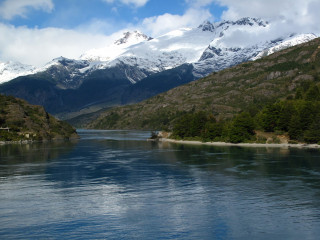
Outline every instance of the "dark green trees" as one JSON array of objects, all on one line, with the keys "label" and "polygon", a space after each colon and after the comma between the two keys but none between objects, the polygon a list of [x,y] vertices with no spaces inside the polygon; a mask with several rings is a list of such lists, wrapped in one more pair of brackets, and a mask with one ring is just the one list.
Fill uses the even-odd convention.
[{"label": "dark green trees", "polygon": [[215,119],[204,112],[198,112],[196,113],[188,113],[178,118],[174,126],[173,131],[173,135],[179,138],[188,138],[201,137],[205,132],[205,126],[211,123],[215,123]]},{"label": "dark green trees", "polygon": [[234,120],[232,122],[231,127],[229,133],[229,138],[230,142],[235,143],[245,142],[249,140],[251,140],[252,136],[254,136],[254,122],[252,118],[249,113],[243,112],[236,116]]},{"label": "dark green trees", "polygon": [[267,132],[281,131],[288,132],[290,139],[310,143],[316,143],[320,141],[318,129],[320,129],[320,94],[318,86],[314,84],[309,84],[297,89],[295,100],[286,100],[267,106],[257,115],[256,119],[259,127],[263,130]]},{"label": "dark green trees", "polygon": [[217,122],[215,118],[211,114],[207,114],[203,112],[199,112],[195,113],[189,113],[184,115],[177,120],[174,126],[173,131],[173,137],[182,139],[195,138],[201,139],[203,141],[229,141],[235,143],[243,142],[248,141],[254,136],[254,122],[250,114],[246,113],[242,113],[237,116],[231,121],[223,121]]}]

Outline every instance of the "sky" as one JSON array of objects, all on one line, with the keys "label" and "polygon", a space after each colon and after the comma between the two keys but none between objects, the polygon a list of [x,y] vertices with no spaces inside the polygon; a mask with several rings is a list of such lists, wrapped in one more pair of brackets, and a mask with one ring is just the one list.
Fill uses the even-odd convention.
[{"label": "sky", "polygon": [[22,63],[34,65],[39,67],[56,57],[64,56],[70,58],[77,58],[86,51],[93,48],[101,48],[111,43],[115,38],[120,37],[124,31],[133,30],[139,30],[151,37],[156,37],[178,28],[187,27],[196,27],[206,20],[213,22],[224,20],[235,20],[245,17],[256,17],[269,21],[274,25],[271,34],[292,32],[299,33],[320,33],[320,0],[89,0],[0,0],[0,61],[18,61]]}]

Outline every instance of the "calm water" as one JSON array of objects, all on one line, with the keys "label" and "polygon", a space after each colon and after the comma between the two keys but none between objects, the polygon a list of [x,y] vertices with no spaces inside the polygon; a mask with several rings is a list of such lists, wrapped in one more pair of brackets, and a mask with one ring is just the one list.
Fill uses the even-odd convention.
[{"label": "calm water", "polygon": [[146,142],[145,139],[150,136],[150,132],[100,131],[80,131],[82,139],[76,142],[61,143],[0,146],[0,239],[319,239],[320,233],[320,150],[314,150],[193,146]]}]

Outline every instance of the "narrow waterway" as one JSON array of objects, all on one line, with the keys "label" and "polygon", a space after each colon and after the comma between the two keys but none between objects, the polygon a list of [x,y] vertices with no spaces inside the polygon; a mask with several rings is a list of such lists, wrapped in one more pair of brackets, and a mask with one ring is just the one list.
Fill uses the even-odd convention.
[{"label": "narrow waterway", "polygon": [[81,140],[73,142],[60,142],[43,144],[5,145],[0,146],[0,239],[305,239],[318,239],[320,235],[320,150],[312,149],[256,148],[197,146],[165,143],[147,142],[150,132],[132,131],[95,131],[81,130]]}]

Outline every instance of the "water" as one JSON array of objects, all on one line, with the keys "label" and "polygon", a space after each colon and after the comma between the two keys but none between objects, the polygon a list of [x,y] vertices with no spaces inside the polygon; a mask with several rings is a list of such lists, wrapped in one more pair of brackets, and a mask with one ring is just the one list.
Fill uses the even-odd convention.
[{"label": "water", "polygon": [[0,146],[0,239],[318,239],[320,235],[320,150],[293,149],[222,147],[196,146],[148,142],[144,140],[150,136],[150,132],[116,131],[80,131],[82,139],[75,142],[60,142],[48,144],[13,145]]}]

